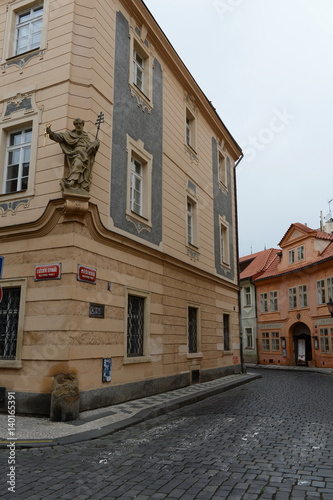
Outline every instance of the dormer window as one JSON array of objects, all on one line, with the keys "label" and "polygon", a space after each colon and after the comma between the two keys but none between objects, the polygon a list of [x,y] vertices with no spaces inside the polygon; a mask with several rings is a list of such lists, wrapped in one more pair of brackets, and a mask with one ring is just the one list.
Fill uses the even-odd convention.
[{"label": "dormer window", "polygon": [[301,246],[297,248],[297,255],[298,261],[304,260],[304,246]]},{"label": "dormer window", "polygon": [[295,251],[293,250],[289,250],[289,264],[291,264],[295,262]]},{"label": "dormer window", "polygon": [[305,256],[305,248],[303,244],[302,246],[300,246],[295,249],[289,250],[288,254],[288,258],[289,264],[294,264],[292,263],[298,262],[304,260]]}]

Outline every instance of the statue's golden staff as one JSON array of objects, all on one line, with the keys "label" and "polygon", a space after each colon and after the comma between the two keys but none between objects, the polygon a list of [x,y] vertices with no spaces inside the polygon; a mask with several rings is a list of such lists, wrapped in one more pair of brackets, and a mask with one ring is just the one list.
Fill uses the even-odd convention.
[{"label": "statue's golden staff", "polygon": [[45,126],[44,133],[44,148],[46,145],[46,138],[49,138],[49,133],[47,133],[47,127],[48,129],[51,125],[50,121],[49,123],[48,121]]}]

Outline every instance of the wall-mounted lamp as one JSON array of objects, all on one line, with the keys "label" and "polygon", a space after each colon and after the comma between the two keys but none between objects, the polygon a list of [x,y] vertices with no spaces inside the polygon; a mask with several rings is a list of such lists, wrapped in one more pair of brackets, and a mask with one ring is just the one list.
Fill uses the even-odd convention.
[{"label": "wall-mounted lamp", "polygon": [[332,298],[330,298],[328,303],[327,304],[328,309],[332,317],[333,317],[333,303]]},{"label": "wall-mounted lamp", "polygon": [[319,349],[319,343],[318,336],[313,336],[314,344],[314,349],[317,350]]},{"label": "wall-mounted lamp", "polygon": [[281,337],[281,345],[282,349],[285,349],[286,347],[286,341],[285,337]]}]

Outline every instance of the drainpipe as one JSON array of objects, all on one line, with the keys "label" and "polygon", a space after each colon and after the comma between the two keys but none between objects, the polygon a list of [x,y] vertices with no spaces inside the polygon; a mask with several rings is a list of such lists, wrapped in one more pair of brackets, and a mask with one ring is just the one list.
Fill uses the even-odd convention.
[{"label": "drainpipe", "polygon": [[234,189],[235,209],[236,231],[237,238],[236,239],[236,243],[237,273],[238,295],[239,321],[239,333],[240,349],[241,371],[244,374],[246,370],[244,365],[243,344],[242,325],[241,310],[241,306],[240,283],[239,258],[239,251],[238,228],[238,217],[237,194],[237,187],[236,172],[236,168],[240,162],[244,157],[243,152],[240,157],[235,164],[234,175]]}]

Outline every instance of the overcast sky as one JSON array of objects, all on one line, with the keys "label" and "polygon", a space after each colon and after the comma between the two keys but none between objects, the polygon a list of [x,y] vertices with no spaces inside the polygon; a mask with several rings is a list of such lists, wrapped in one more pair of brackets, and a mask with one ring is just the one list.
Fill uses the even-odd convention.
[{"label": "overcast sky", "polygon": [[243,151],[245,156],[237,168],[239,235],[240,257],[267,248],[276,247],[292,222],[306,223],[313,228],[319,228],[321,210],[326,218],[330,208],[333,213],[333,201],[329,207],[329,202],[333,197],[333,159],[330,146],[333,136],[333,0],[143,0],[179,55]]}]

